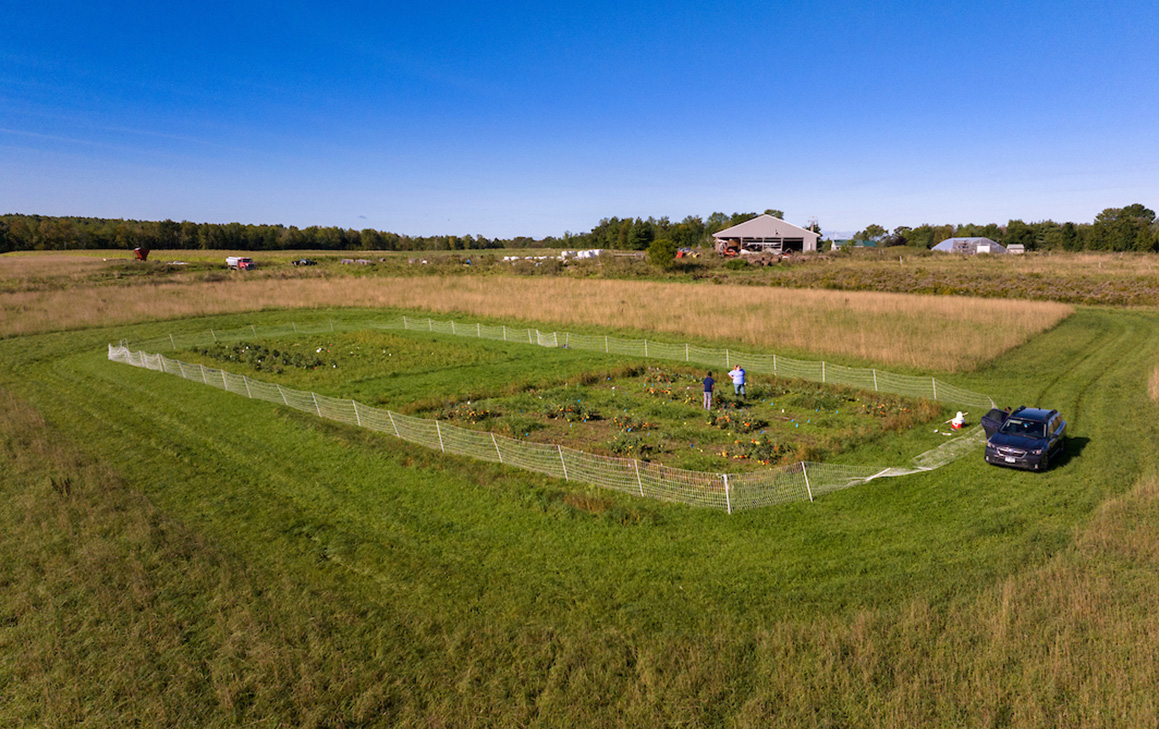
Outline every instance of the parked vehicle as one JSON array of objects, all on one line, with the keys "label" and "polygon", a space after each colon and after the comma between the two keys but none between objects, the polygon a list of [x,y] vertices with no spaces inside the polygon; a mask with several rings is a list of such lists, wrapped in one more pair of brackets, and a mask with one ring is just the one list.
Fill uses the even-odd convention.
[{"label": "parked vehicle", "polygon": [[301,259],[297,259],[292,262],[294,266],[311,266],[316,265],[316,261],[310,259],[305,258]]},{"label": "parked vehicle", "polygon": [[987,441],[985,449],[985,461],[990,464],[1038,471],[1047,469],[1053,459],[1061,453],[1065,446],[1065,432],[1067,424],[1056,410],[1037,409],[1023,406],[1009,414]]},{"label": "parked vehicle", "polygon": [[250,270],[256,268],[256,264],[248,257],[231,256],[226,258],[227,267],[231,269],[244,270]]}]

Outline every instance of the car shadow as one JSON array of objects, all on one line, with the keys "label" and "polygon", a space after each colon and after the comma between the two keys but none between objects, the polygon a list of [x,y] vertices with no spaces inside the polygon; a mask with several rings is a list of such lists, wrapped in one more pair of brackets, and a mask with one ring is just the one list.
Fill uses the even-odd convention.
[{"label": "car shadow", "polygon": [[1085,437],[1067,437],[1065,446],[1060,454],[1051,465],[1052,468],[1063,467],[1067,465],[1073,458],[1078,457],[1089,443],[1090,439]]}]

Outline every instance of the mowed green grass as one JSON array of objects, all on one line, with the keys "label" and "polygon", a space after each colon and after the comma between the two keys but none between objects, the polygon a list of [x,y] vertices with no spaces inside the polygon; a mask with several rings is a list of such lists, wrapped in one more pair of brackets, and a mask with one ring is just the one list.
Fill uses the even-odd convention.
[{"label": "mowed green grass", "polygon": [[[979,455],[925,475],[878,481],[818,500],[732,515],[644,501],[440,454],[172,377],[107,362],[105,342],[157,335],[162,325],[0,340],[3,386],[44,415],[48,425],[31,427],[9,415],[6,445],[19,469],[4,482],[3,548],[20,559],[5,562],[0,626],[0,724],[11,725],[119,724],[143,715],[156,724],[386,725],[573,724],[897,725],[943,715],[944,696],[908,692],[900,677],[922,661],[960,666],[961,675],[944,678],[951,691],[969,686],[974,657],[961,654],[951,614],[986,591],[1038,568],[1065,551],[1101,501],[1125,492],[1145,474],[1159,445],[1157,407],[1146,400],[1146,379],[1159,355],[1159,314],[1087,309],[977,373],[947,379],[1007,402],[1059,408],[1070,420],[1071,446],[1058,468],[1042,475],[986,467]],[[883,625],[913,617],[914,605],[924,606],[936,628],[915,638],[883,633],[871,672],[863,672],[864,659],[809,632],[833,625]],[[609,357],[528,349],[512,353],[493,377],[510,379],[522,371],[521,356],[562,371],[609,366]],[[1014,686],[1040,693],[1049,716],[1095,716],[1100,693],[1080,705],[1056,686]],[[993,699],[983,691],[961,697],[959,720],[967,720]],[[438,390],[458,379],[449,372],[428,371],[418,390]]]}]

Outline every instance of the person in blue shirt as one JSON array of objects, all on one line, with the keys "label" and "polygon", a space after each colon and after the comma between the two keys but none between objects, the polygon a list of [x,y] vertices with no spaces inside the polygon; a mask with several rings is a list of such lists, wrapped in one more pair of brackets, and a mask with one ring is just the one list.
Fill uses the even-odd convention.
[{"label": "person in blue shirt", "polygon": [[709,370],[706,377],[703,381],[704,389],[704,409],[711,409],[712,404],[713,392],[715,381],[712,376],[712,374]]}]

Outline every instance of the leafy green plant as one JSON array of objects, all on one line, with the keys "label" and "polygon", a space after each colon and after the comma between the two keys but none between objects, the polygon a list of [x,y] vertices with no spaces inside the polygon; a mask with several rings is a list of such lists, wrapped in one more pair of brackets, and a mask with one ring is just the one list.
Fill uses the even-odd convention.
[{"label": "leafy green plant", "polygon": [[656,452],[656,446],[648,442],[639,433],[619,432],[609,443],[608,447],[614,454],[624,456],[642,458]]},{"label": "leafy green plant", "polygon": [[792,450],[781,443],[775,442],[766,436],[747,440],[739,439],[734,440],[732,444],[724,446],[720,453],[723,457],[739,460],[752,460],[764,465],[774,465],[783,462],[792,454]]},{"label": "leafy green plant", "polygon": [[459,403],[447,408],[440,413],[439,418],[443,420],[456,420],[468,422],[474,424],[497,417],[499,413],[470,402],[465,403]]},{"label": "leafy green plant", "polygon": [[286,367],[302,370],[313,370],[322,367],[338,367],[338,362],[333,359],[324,359],[317,355],[322,353],[321,346],[314,353],[285,351],[260,342],[239,342],[235,344],[217,344],[195,348],[195,352],[207,358],[225,363],[234,362],[248,365],[257,371],[271,371],[280,374]]}]

